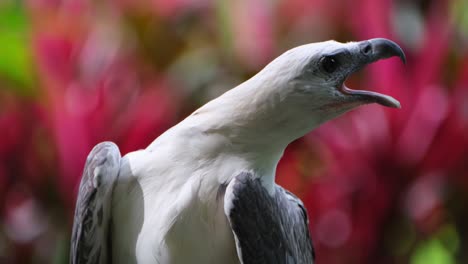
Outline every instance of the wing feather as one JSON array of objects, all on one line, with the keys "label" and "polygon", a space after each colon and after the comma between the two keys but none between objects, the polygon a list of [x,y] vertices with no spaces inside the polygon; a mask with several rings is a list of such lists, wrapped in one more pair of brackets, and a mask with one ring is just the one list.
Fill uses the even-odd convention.
[{"label": "wing feather", "polygon": [[104,142],[95,146],[89,155],[85,165],[80,185],[76,206],[73,227],[71,245],[70,260],[70,264],[111,263],[109,232],[112,191],[118,178],[121,156],[119,149],[113,142]]},{"label": "wing feather", "polygon": [[310,264],[314,262],[314,252],[308,226],[307,212],[300,200],[289,192],[277,185],[274,194],[270,195],[261,183],[260,179],[252,177],[251,173],[242,173],[233,179],[227,187],[224,201],[225,211],[235,237],[237,251],[242,264],[261,263],[291,263]]}]

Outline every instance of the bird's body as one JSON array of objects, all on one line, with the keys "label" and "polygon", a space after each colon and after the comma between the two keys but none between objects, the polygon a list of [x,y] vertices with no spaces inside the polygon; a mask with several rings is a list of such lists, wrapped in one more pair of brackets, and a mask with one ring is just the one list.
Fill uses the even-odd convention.
[{"label": "bird's body", "polygon": [[[326,74],[319,72],[322,66],[321,55],[330,56],[347,49],[364,49],[355,43],[343,44],[334,41],[302,46],[287,52],[272,62],[254,77],[205,105],[178,124],[164,133],[145,149],[130,153],[121,159],[118,179],[113,189],[108,250],[113,263],[158,263],[162,264],[199,263],[313,263],[313,251],[308,230],[307,216],[301,202],[275,183],[275,170],[284,150],[291,141],[302,136],[320,124],[364,103],[377,102],[398,107],[393,98],[364,91],[356,91],[356,99],[346,94],[350,90],[329,89],[343,82],[346,76],[359,68],[353,64],[350,70],[330,79]],[[350,60],[351,55],[345,52],[341,61]],[[83,242],[72,240],[74,246]],[[390,56],[382,51],[381,57]],[[315,64],[307,68],[311,61]],[[77,254],[72,250],[72,257]],[[377,60],[373,58],[366,63]]]},{"label": "bird's body", "polygon": [[[282,137],[278,124],[271,124],[271,120],[264,116],[270,109],[261,110],[268,107],[277,111],[276,118],[280,122],[282,114],[286,120],[289,112],[280,108],[276,97],[261,94],[274,91],[268,89],[269,84],[254,78],[212,101],[163,134],[146,149],[129,154],[124,159],[128,164],[128,174],[133,182],[133,190],[128,193],[128,184],[116,188],[114,196],[119,198],[113,207],[115,227],[128,226],[127,221],[133,221],[129,226],[142,225],[136,243],[138,252],[134,252],[133,246],[126,248],[115,247],[113,259],[125,263],[132,263],[120,254],[132,256],[136,253],[139,263],[154,263],[155,259],[162,259],[161,263],[228,263],[228,259],[238,264],[237,254],[231,229],[224,213],[224,200],[219,193],[221,187],[231,182],[232,178],[243,172],[249,172],[261,179],[264,186],[270,193],[275,189],[274,177],[277,164],[287,144],[279,144],[278,139]],[[136,218],[128,215],[129,208],[138,208],[138,212],[145,214],[143,223],[135,223]],[[248,99],[260,97],[264,102]],[[118,237],[118,229],[111,232]],[[122,240],[129,236],[122,234]],[[251,108],[252,112],[242,111]],[[119,200],[128,200],[128,204]],[[138,197],[142,195],[144,199]]]}]

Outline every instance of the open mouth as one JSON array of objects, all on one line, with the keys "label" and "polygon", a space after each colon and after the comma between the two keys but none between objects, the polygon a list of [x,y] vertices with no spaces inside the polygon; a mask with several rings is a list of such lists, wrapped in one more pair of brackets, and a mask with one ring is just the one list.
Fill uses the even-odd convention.
[{"label": "open mouth", "polygon": [[[406,58],[402,49],[394,42],[387,39],[379,38],[369,40],[356,43],[357,45],[357,49],[355,49],[355,54],[358,54],[358,67],[359,69],[366,65],[379,60],[394,57],[399,57],[402,62],[406,65]],[[343,81],[337,88],[342,94],[359,98],[360,101],[371,103],[377,103],[388,107],[397,108],[401,108],[400,104],[397,100],[390,96],[371,91],[363,90],[354,90],[347,87]]]},{"label": "open mouth", "polygon": [[375,103],[373,102],[380,104],[384,106],[395,108],[401,108],[401,105],[399,101],[394,98],[390,96],[375,92],[371,91],[363,90],[354,90],[349,88],[344,84],[346,83],[342,83],[342,84],[338,89],[340,92],[346,95],[349,95],[361,97],[363,101],[367,101],[370,103]]}]

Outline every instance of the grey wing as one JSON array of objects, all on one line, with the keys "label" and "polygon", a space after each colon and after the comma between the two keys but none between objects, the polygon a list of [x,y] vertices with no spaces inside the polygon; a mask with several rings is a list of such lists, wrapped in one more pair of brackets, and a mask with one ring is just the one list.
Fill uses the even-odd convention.
[{"label": "grey wing", "polygon": [[111,213],[111,202],[113,189],[118,178],[121,156],[119,149],[113,142],[104,142],[95,146],[88,156],[84,169],[79,189],[75,212],[71,242],[70,261],[71,264],[106,263],[111,263],[109,232]]},{"label": "grey wing", "polygon": [[224,204],[225,213],[231,226],[235,239],[238,255],[242,264],[259,263],[313,263],[315,256],[309,231],[307,213],[301,201],[296,197],[281,187],[276,185],[275,193],[271,196],[262,185],[260,179],[252,177],[251,173],[241,173],[230,182],[226,189]]}]

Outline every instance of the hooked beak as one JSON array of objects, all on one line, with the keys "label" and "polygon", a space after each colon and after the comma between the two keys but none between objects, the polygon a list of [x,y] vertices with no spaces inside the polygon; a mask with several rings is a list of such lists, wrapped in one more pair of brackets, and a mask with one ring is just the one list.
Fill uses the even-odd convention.
[{"label": "hooked beak", "polygon": [[[406,64],[406,58],[403,51],[395,42],[382,38],[376,38],[356,43],[358,48],[354,48],[352,52],[355,53],[357,62],[354,72],[362,68],[366,65],[379,60],[396,56],[400,58],[403,63]],[[355,97],[359,100],[368,103],[377,103],[386,106],[396,108],[401,108],[400,104],[397,100],[390,96],[371,91],[363,90],[354,90],[347,87],[343,82],[338,89],[340,92],[346,95]]]}]

